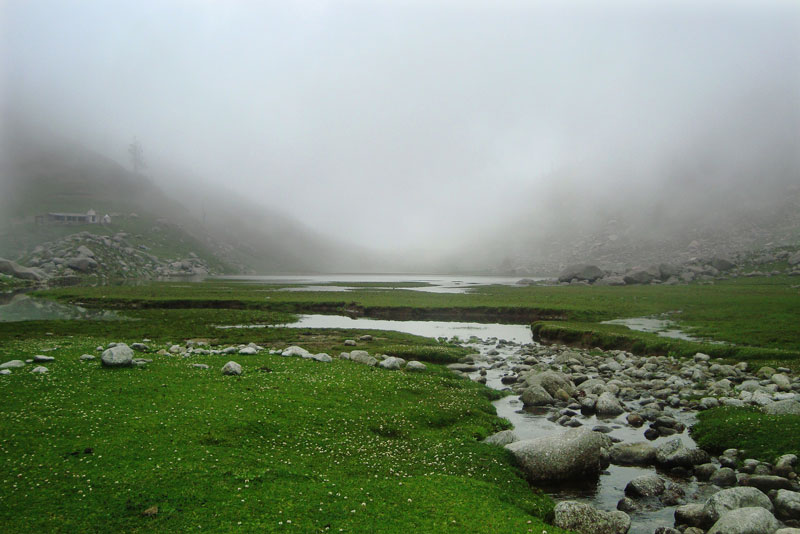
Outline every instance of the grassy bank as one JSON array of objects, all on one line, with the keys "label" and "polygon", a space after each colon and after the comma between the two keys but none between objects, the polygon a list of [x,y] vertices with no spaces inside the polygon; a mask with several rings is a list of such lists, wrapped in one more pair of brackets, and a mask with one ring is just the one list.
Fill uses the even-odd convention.
[{"label": "grassy bank", "polygon": [[730,447],[744,450],[744,458],[753,458],[772,463],[782,454],[793,454],[800,455],[800,415],[767,415],[754,408],[744,408],[724,407],[701,412],[698,416],[698,422],[692,429],[692,434],[699,446],[717,455]]},{"label": "grassy bank", "polygon": [[[338,360],[330,364],[264,354],[256,356],[197,356],[187,359],[150,354],[154,361],[143,368],[107,370],[95,362],[79,362],[78,357],[111,340],[133,342],[157,323],[177,319],[140,311],[136,321],[22,323],[19,336],[2,324],[2,361],[45,353],[55,357],[46,376],[18,370],[0,380],[2,399],[0,474],[0,521],[4,532],[341,532],[560,532],[540,520],[551,510],[551,500],[529,488],[504,449],[480,444],[477,440],[508,425],[494,415],[488,389],[433,366],[423,373],[392,372]],[[260,331],[223,331],[218,340],[294,343],[335,354],[343,332],[278,329],[279,335]],[[400,344],[420,352],[437,347],[433,340],[384,333],[366,349],[375,352]],[[204,334],[203,317],[185,317],[197,326],[179,335],[181,324],[174,323],[158,342]],[[218,369],[231,358],[244,365],[242,377],[223,377]],[[81,323],[97,329],[93,335],[78,328]],[[191,368],[190,363],[207,363],[210,370]]]},{"label": "grassy bank", "polygon": [[[314,312],[337,313],[350,312],[374,317],[417,318],[455,319],[514,322],[547,321],[541,331],[561,340],[587,334],[600,346],[625,348],[642,347],[646,350],[684,354],[699,350],[726,357],[760,360],[792,360],[800,356],[800,330],[796,327],[800,313],[800,280],[788,277],[755,277],[726,280],[712,285],[598,287],[573,286],[561,287],[516,287],[500,286],[482,287],[468,294],[440,294],[406,290],[391,290],[369,287],[349,292],[281,292],[278,286],[225,281],[216,281],[199,284],[157,283],[140,286],[114,286],[66,288],[44,292],[49,297],[103,307],[148,307],[167,308],[173,306],[234,307],[295,313]],[[671,341],[653,334],[637,333],[619,326],[599,325],[600,320],[666,314],[688,333],[696,337],[736,345],[736,350],[704,342],[697,345]]]}]

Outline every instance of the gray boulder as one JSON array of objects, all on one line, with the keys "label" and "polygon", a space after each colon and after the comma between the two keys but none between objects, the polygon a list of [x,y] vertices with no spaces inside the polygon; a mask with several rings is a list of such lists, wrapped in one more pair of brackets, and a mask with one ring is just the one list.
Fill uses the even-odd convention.
[{"label": "gray boulder", "polygon": [[378,366],[385,369],[393,370],[397,370],[401,369],[406,362],[404,359],[397,357],[390,356],[379,362]]},{"label": "gray boulder", "polygon": [[630,517],[625,513],[620,511],[606,512],[598,510],[588,504],[572,501],[562,501],[557,504],[554,510],[553,524],[560,528],[577,532],[581,534],[626,534],[630,528],[631,524]]},{"label": "gray boulder", "polygon": [[762,409],[765,413],[772,415],[800,415],[800,402],[790,399],[785,399],[765,405]]},{"label": "gray boulder", "polygon": [[101,356],[101,362],[103,366],[110,367],[127,367],[132,365],[134,353],[132,349],[127,344],[121,343],[105,350]]},{"label": "gray boulder", "polygon": [[11,360],[1,364],[0,365],[0,369],[6,369],[21,368],[25,366],[26,365],[24,361],[20,360]]},{"label": "gray boulder", "polygon": [[72,269],[84,273],[88,273],[93,271],[98,268],[98,263],[94,259],[86,257],[78,257],[72,259],[67,262],[67,266]]},{"label": "gray boulder", "polygon": [[789,265],[793,266],[800,265],[800,250],[789,257],[787,261],[788,261]]},{"label": "gray boulder", "polygon": [[636,267],[630,270],[623,277],[625,283],[630,285],[637,284],[647,284],[653,281],[661,278],[661,274],[657,266],[651,266],[647,268]]},{"label": "gray boulder", "polygon": [[732,468],[726,467],[722,467],[710,475],[709,482],[720,487],[726,487],[735,486],[737,482],[736,472]]},{"label": "gray boulder", "polygon": [[602,417],[605,416],[615,416],[621,414],[625,411],[620,402],[611,392],[604,392],[599,396],[595,405],[595,410],[598,416]]},{"label": "gray boulder", "polygon": [[606,451],[612,441],[606,435],[583,428],[573,428],[562,434],[547,436],[535,439],[518,441],[506,446],[513,454],[517,462],[532,482],[553,482],[597,474],[606,464]]},{"label": "gray boulder", "polygon": [[360,350],[355,350],[350,353],[350,360],[352,361],[370,366],[376,366],[378,362],[377,359],[369,355],[366,351]]},{"label": "gray boulder", "polygon": [[710,460],[707,453],[701,449],[695,448],[686,448],[680,438],[675,438],[664,443],[656,449],[656,462],[665,467],[679,467],[690,468],[696,465],[706,463]]},{"label": "gray boulder", "polygon": [[704,514],[713,522],[717,521],[722,515],[729,511],[741,508],[760,507],[770,512],[774,509],[770,500],[764,493],[757,489],[752,487],[736,487],[722,490],[711,496],[706,502],[704,506]]},{"label": "gray boulder", "polygon": [[46,275],[41,270],[28,268],[21,266],[14,262],[6,259],[0,258],[0,273],[17,278],[26,280],[37,281],[45,279]]},{"label": "gray boulder", "polygon": [[552,396],[542,387],[539,385],[534,385],[525,389],[520,397],[521,400],[525,406],[541,406],[553,404],[554,400]]},{"label": "gray boulder", "polygon": [[603,271],[594,265],[584,264],[576,264],[568,266],[559,274],[558,279],[561,282],[568,282],[574,279],[584,281],[593,282],[603,277],[604,275]]},{"label": "gray boulder", "polygon": [[554,371],[545,371],[545,372],[529,374],[525,376],[525,381],[528,386],[540,385],[550,396],[555,397],[559,389],[563,389],[568,395],[572,396],[575,391],[575,386],[566,374]]},{"label": "gray boulder", "polygon": [[776,514],[778,517],[784,520],[800,520],[800,493],[784,489],[780,489],[775,493],[774,503]]},{"label": "gray boulder", "polygon": [[515,433],[511,430],[503,430],[487,437],[483,442],[489,444],[501,446],[504,446],[519,440]]},{"label": "gray boulder", "polygon": [[711,266],[720,271],[726,271],[732,269],[736,265],[727,259],[719,257],[714,257],[709,262]]},{"label": "gray boulder", "polygon": [[311,353],[305,349],[301,347],[297,346],[289,346],[283,351],[282,351],[281,355],[287,357],[296,357],[309,358],[311,357]]},{"label": "gray boulder", "polygon": [[655,474],[646,474],[633,479],[625,486],[625,494],[630,497],[653,497],[663,494],[666,488],[666,483],[662,478]]},{"label": "gray boulder", "polygon": [[249,347],[244,347],[239,350],[237,354],[244,355],[254,355],[258,354],[258,352],[255,348],[251,347],[247,346]]},{"label": "gray boulder", "polygon": [[423,371],[427,369],[427,367],[422,363],[418,361],[412,361],[414,360],[407,362],[405,369],[408,371]]},{"label": "gray boulder", "polygon": [[711,528],[707,534],[773,534],[781,525],[770,512],[763,508],[757,507],[745,507],[725,512],[715,524]]},{"label": "gray boulder", "polygon": [[221,371],[223,375],[242,375],[242,369],[241,365],[233,361],[229,361],[222,367]]},{"label": "gray boulder", "polygon": [[93,355],[87,354],[82,354],[79,359],[83,361],[91,361],[96,359],[97,358]]},{"label": "gray boulder", "polygon": [[613,445],[609,452],[610,462],[617,465],[650,465],[655,462],[656,452],[656,448],[648,443],[644,442],[636,443],[621,443]]},{"label": "gray boulder", "polygon": [[36,374],[45,374],[49,371],[46,367],[42,366],[38,366],[34,368],[29,372]]},{"label": "gray boulder", "polygon": [[332,362],[332,360],[331,356],[326,353],[319,353],[311,356],[311,359],[321,362],[328,363]]},{"label": "gray boulder", "polygon": [[10,369],[0,369],[0,375],[8,375],[12,373]]},{"label": "gray boulder", "polygon": [[55,358],[50,356],[40,355],[36,355],[33,357],[33,361],[39,363],[50,362],[55,361]]}]

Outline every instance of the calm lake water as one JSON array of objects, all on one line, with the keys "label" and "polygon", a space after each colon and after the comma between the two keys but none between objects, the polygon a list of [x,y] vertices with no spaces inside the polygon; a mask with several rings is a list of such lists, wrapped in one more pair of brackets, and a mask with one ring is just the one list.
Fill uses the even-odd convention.
[{"label": "calm lake water", "polygon": [[[395,274],[327,274],[325,275],[267,275],[263,276],[245,275],[213,277],[219,280],[232,280],[264,284],[301,286],[286,289],[293,291],[347,291],[355,289],[365,289],[351,286],[326,286],[322,284],[336,283],[340,284],[357,283],[386,284],[370,287],[375,288],[389,288],[398,283],[424,283],[429,285],[418,287],[397,288],[406,290],[439,293],[464,293],[479,286],[496,285],[504,285],[513,286],[518,285],[522,277],[494,276],[423,275]],[[526,278],[526,280],[545,280],[542,278]]]}]

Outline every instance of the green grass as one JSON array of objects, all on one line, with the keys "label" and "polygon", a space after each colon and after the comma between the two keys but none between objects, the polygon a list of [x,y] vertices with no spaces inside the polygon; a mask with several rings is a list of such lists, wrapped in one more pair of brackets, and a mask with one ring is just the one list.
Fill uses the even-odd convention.
[{"label": "green grass", "polygon": [[716,358],[721,358],[732,361],[750,361],[755,365],[786,366],[800,371],[800,355],[799,351],[716,343],[708,343],[663,337],[650,333],[635,331],[621,325],[615,325],[591,323],[559,322],[537,322],[532,326],[535,337],[550,342],[587,347],[598,347],[605,350],[614,349],[624,349],[636,354],[647,355],[656,354],[687,358],[701,352]]},{"label": "green grass", "polygon": [[717,455],[730,447],[744,450],[746,458],[753,458],[768,462],[774,462],[779,455],[788,454],[800,455],[800,416],[792,415],[767,415],[754,408],[723,407],[701,412],[698,416],[698,422],[692,429],[692,435],[699,446]]},{"label": "green grass", "polygon": [[[477,440],[509,424],[495,416],[489,389],[433,366],[418,374],[372,368],[339,359],[330,364],[277,356],[195,356],[190,359],[154,355],[148,367],[114,370],[104,369],[96,362],[79,362],[78,356],[110,338],[55,334],[3,340],[2,359],[25,358],[55,346],[49,375],[39,376],[20,369],[0,380],[0,396],[4,399],[0,424],[0,521],[4,532],[466,532],[562,532],[541,522],[552,509],[552,501],[529,487],[504,449],[481,444]],[[223,377],[218,369],[231,358],[244,365],[242,377]],[[143,518],[142,511],[157,505],[158,515]],[[211,370],[192,369],[189,363],[208,363]]]},{"label": "green grass", "polygon": [[[796,327],[800,312],[800,292],[797,278],[786,277],[732,278],[712,285],[596,287],[573,286],[539,287],[519,287],[499,286],[483,287],[467,294],[449,294],[371,289],[344,293],[276,291],[275,286],[217,281],[206,282],[187,289],[187,284],[164,283],[136,286],[62,288],[45,292],[47,296],[105,307],[225,306],[299,313],[310,311],[340,312],[347,309],[357,309],[368,316],[402,316],[403,312],[440,312],[439,316],[451,315],[453,319],[469,316],[488,321],[521,322],[568,320],[570,329],[609,334],[625,333],[650,347],[663,346],[664,339],[654,334],[641,334],[619,327],[614,330],[598,323],[605,320],[667,313],[682,328],[693,336],[753,348],[739,350],[733,357],[771,359],[796,358],[800,353],[800,329]],[[668,350],[685,353],[689,346],[674,342]],[[704,344],[705,350],[720,351],[711,344]],[[547,328],[556,328],[551,321]]]}]

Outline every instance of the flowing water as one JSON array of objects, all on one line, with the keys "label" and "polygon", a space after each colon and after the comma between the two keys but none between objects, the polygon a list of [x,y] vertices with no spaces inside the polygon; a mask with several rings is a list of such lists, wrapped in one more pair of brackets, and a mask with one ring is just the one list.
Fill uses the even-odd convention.
[{"label": "flowing water", "polygon": [[[458,339],[461,344],[477,353],[486,354],[495,350],[501,358],[514,358],[521,347],[534,345],[530,328],[523,325],[433,321],[407,321],[379,320],[328,315],[307,315],[299,317],[301,321],[283,326],[294,328],[322,328],[392,330],[436,338]],[[607,511],[615,510],[618,501],[625,496],[624,489],[628,482],[638,476],[655,472],[654,467],[634,467],[611,465],[595,479],[541,488],[557,500],[575,500],[585,502],[599,509]],[[494,402],[498,415],[507,419],[513,424],[515,432],[520,439],[530,439],[565,432],[567,429],[547,419],[548,409],[525,409],[517,395],[510,395]],[[675,507],[653,503],[639,511],[630,513],[632,524],[629,534],[651,534],[657,527],[673,525]],[[606,426],[610,437],[615,441],[630,442],[646,441],[643,434],[646,427],[634,428],[626,423],[623,416],[601,420],[594,415],[577,415],[578,420],[587,428]],[[702,502],[715,491],[710,485],[674,478],[667,473],[659,472],[662,477],[679,486],[686,492],[686,502]],[[487,386],[500,390],[507,389],[500,379],[509,369],[503,368],[492,369],[486,366]],[[668,409],[664,412],[684,423],[688,427],[695,421],[693,412],[683,412]],[[656,446],[678,436],[688,448],[696,445],[687,432],[674,436],[658,438],[650,443]],[[635,410],[637,402],[627,402],[628,406]],[[470,376],[475,379],[480,375],[477,371]]]}]

